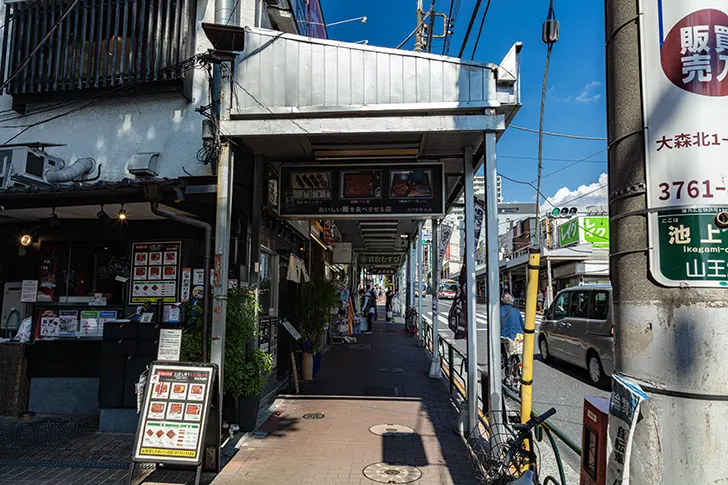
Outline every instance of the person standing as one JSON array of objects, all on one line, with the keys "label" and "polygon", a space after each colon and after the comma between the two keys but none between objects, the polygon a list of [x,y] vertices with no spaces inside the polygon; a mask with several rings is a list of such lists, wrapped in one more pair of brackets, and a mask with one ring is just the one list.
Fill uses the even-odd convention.
[{"label": "person standing", "polygon": [[391,321],[390,312],[393,312],[392,307],[393,292],[391,287],[388,287],[386,291],[386,300],[385,307],[386,315],[386,319],[388,322]]},{"label": "person standing", "polygon": [[366,315],[368,326],[367,331],[362,333],[370,334],[373,330],[373,324],[375,319],[376,311],[376,298],[375,293],[371,285],[366,292],[364,297],[364,301],[362,307],[362,313]]}]

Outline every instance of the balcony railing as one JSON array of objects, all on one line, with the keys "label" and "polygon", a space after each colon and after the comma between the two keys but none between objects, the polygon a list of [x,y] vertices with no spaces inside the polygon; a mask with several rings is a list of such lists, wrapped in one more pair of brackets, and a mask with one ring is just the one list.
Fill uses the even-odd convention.
[{"label": "balcony railing", "polygon": [[0,75],[3,91],[14,96],[33,95],[34,100],[47,94],[96,91],[121,91],[151,84],[183,84],[186,73],[180,64],[193,54],[194,47],[195,3],[191,0],[28,0],[6,5]]}]

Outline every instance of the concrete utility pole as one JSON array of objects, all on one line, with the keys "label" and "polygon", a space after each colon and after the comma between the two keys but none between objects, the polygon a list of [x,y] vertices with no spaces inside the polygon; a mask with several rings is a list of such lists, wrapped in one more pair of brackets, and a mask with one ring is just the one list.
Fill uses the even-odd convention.
[{"label": "concrete utility pole", "polygon": [[417,273],[416,288],[418,298],[417,303],[418,309],[417,324],[418,326],[417,345],[424,348],[424,334],[422,322],[422,301],[424,297],[422,293],[422,289],[424,285],[423,278],[422,249],[422,224],[421,220],[418,224],[416,249],[417,255],[417,264],[416,269]]},{"label": "concrete utility pole", "polygon": [[417,52],[421,52],[425,44],[424,38],[423,7],[423,0],[417,0],[417,10],[416,15],[417,21],[416,25],[415,42],[414,50]]},{"label": "concrete utility pole", "polygon": [[[722,483],[727,475],[724,459],[728,454],[728,379],[722,363],[728,350],[728,292],[725,288],[726,253],[695,254],[701,249],[724,249],[728,244],[728,233],[724,232],[728,195],[725,187],[727,142],[690,152],[688,158],[674,138],[684,132],[702,139],[702,132],[727,134],[728,82],[718,76],[724,65],[718,58],[719,27],[728,10],[724,1],[663,0],[659,9],[656,1],[606,0],[607,108],[608,112],[611,273],[615,330],[615,373],[636,381],[650,397],[641,407],[641,419],[636,425],[630,464],[631,484]],[[691,75],[684,58],[697,50],[720,67]],[[701,32],[707,49],[694,48]]]},{"label": "concrete utility pole", "polygon": [[439,351],[438,333],[439,327],[439,271],[438,258],[439,250],[438,246],[439,242],[438,219],[432,218],[432,234],[431,255],[432,267],[431,269],[432,275],[432,358],[430,368],[428,375],[432,378],[441,378],[441,373]]}]

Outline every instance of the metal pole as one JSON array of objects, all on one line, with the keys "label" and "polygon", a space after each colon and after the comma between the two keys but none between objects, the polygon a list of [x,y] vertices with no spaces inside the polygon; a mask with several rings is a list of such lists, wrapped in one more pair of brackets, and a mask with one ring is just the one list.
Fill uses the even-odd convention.
[{"label": "metal pole", "polygon": [[236,25],[237,22],[233,14],[235,7],[235,0],[215,0],[215,23],[225,25]]},{"label": "metal pole", "polygon": [[[466,431],[468,434],[477,428],[479,424],[478,407],[478,368],[477,345],[476,306],[475,252],[474,229],[475,216],[474,211],[474,178],[473,151],[472,147],[465,147],[463,161],[465,187],[464,193],[465,205],[465,249],[463,262],[466,270],[466,288],[465,303],[467,319],[467,381],[468,427]],[[497,268],[497,260],[495,266],[489,268]],[[496,277],[498,272],[492,272]]]},{"label": "metal pole", "polygon": [[408,289],[408,294],[409,300],[408,305],[410,308],[414,308],[415,300],[414,296],[415,274],[415,258],[414,241],[411,241],[409,248],[409,262],[408,270],[409,274]]},{"label": "metal pole", "polygon": [[547,276],[548,280],[547,293],[544,303],[544,309],[549,305],[553,299],[553,282],[552,278],[551,259],[547,257]]},{"label": "metal pole", "polygon": [[484,139],[484,166],[486,207],[485,224],[486,257],[487,277],[487,298],[489,350],[488,355],[488,372],[490,396],[488,396],[488,406],[491,426],[495,427],[496,435],[499,431],[499,425],[502,421],[501,366],[500,337],[500,325],[494,323],[500,321],[500,300],[498,278],[498,250],[497,174],[496,165],[496,133],[486,132]]},{"label": "metal pole", "polygon": [[422,301],[424,297],[422,293],[423,282],[422,273],[422,220],[418,224],[416,249],[417,261],[417,269],[416,267],[417,276],[416,289],[418,297],[417,303],[418,309],[417,323],[418,327],[417,338],[416,344],[421,347],[425,347],[424,338],[424,334],[422,322]]},{"label": "metal pole", "polygon": [[424,37],[423,10],[423,0],[417,0],[417,9],[416,16],[417,22],[416,24],[417,28],[415,38],[415,44],[414,49],[417,53],[423,50],[424,44]]},{"label": "metal pole", "polygon": [[432,218],[432,235],[431,252],[433,261],[431,270],[432,274],[432,358],[428,376],[432,378],[441,378],[441,374],[438,337],[439,337],[439,271],[437,257],[439,240],[438,219]]}]

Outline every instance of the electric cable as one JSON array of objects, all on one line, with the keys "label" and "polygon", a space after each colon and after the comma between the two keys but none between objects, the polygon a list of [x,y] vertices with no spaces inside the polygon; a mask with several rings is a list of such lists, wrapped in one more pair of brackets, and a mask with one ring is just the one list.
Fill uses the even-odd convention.
[{"label": "electric cable", "polygon": [[[560,137],[564,138],[584,140],[593,141],[607,141],[607,138],[601,137],[586,136],[565,134],[550,132],[543,131],[543,135],[547,136]],[[540,133],[540,131],[536,129],[528,128],[511,124],[507,127],[522,131],[534,133]]]},{"label": "electric cable", "polygon": [[[578,164],[586,162],[588,159],[605,152],[609,149],[606,148],[594,153],[583,159],[577,160],[570,164],[550,172],[548,174],[541,176],[541,179],[546,178],[560,172],[572,167]],[[532,181],[537,183],[537,180]]]},{"label": "electric cable", "polygon": [[[574,162],[596,164],[606,164],[609,162],[606,160],[589,160],[583,159],[557,158],[547,158],[546,157],[542,158],[543,161],[566,162]],[[509,155],[497,155],[497,158],[513,159],[524,160],[538,160],[538,157],[519,156]]]},{"label": "electric cable", "polygon": [[488,0],[484,13],[482,17],[475,43],[471,57],[471,60],[473,60],[480,40],[485,21],[491,4],[491,0]]},{"label": "electric cable", "polygon": [[471,32],[481,4],[482,0],[476,0],[476,4],[475,6],[468,25],[464,39],[457,57],[462,58],[464,52]]},{"label": "electric cable", "polygon": [[451,0],[448,15],[446,19],[446,26],[444,34],[442,53],[444,56],[446,51],[450,31],[452,15],[453,15],[453,10],[456,0]]}]

